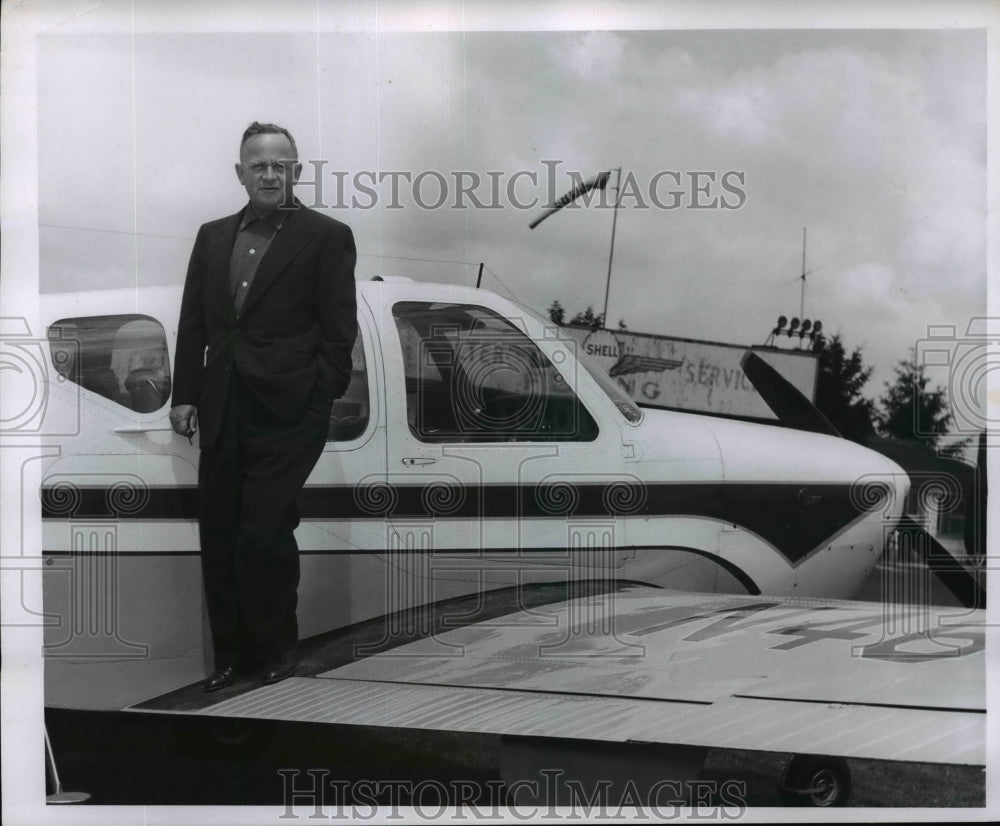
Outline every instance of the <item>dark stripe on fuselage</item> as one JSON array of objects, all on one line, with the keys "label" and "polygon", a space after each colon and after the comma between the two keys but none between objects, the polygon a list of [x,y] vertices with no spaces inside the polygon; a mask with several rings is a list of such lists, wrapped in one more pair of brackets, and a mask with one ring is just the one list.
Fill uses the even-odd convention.
[{"label": "dark stripe on fuselage", "polygon": [[[648,550],[690,553],[710,560],[728,573],[745,588],[747,594],[758,595],[762,592],[753,579],[743,570],[721,556],[700,549],[668,545],[646,546],[613,546],[602,550],[613,551],[639,551]],[[433,555],[472,556],[482,559],[501,556],[560,554],[565,558],[563,549],[548,547],[494,547],[486,550],[469,548],[433,548]],[[116,548],[111,550],[43,551],[43,557],[57,559],[76,559],[82,557],[114,556],[125,557],[159,557],[200,556],[200,550],[151,551],[124,551]],[[299,550],[300,556],[337,557],[356,554],[401,555],[415,553],[411,548],[401,546],[394,548],[376,548],[370,549],[354,548],[331,550]]]},{"label": "dark stripe on fuselage", "polygon": [[[689,516],[713,519],[750,531],[766,540],[794,564],[867,511],[881,506],[881,501],[861,503],[849,484],[727,483],[680,484],[583,484],[450,486],[433,484],[414,486],[317,486],[304,489],[298,501],[302,520],[431,519],[554,519]],[[198,511],[196,488],[151,487],[130,492],[113,485],[106,487],[72,488],[53,486],[42,489],[42,516],[47,519],[196,520]]]}]

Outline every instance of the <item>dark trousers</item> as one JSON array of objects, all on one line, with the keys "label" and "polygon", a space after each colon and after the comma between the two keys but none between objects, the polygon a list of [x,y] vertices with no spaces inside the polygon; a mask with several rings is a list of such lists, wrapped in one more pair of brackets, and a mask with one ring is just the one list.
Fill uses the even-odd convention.
[{"label": "dark trousers", "polygon": [[277,659],[296,646],[298,634],[296,614],[299,574],[298,548],[293,533],[299,522],[296,498],[323,450],[329,426],[329,407],[314,398],[302,420],[293,425],[281,423],[234,379],[220,436],[214,445],[201,451],[199,466],[199,522],[203,578],[217,670],[229,666],[245,670]]}]

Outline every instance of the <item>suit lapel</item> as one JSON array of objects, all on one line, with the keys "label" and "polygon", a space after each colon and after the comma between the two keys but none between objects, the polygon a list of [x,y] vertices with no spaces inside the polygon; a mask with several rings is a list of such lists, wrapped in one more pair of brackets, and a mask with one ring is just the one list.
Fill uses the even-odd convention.
[{"label": "suit lapel", "polygon": [[212,303],[225,309],[232,310],[232,300],[229,275],[230,260],[243,210],[221,221],[215,226],[215,231],[211,237],[207,257],[209,262],[208,273],[209,282],[206,286],[207,295]]},{"label": "suit lapel", "polygon": [[254,276],[253,281],[243,303],[242,311],[244,315],[305,246],[315,233],[304,226],[302,220],[303,208],[299,207],[287,215],[280,231],[274,237]]}]

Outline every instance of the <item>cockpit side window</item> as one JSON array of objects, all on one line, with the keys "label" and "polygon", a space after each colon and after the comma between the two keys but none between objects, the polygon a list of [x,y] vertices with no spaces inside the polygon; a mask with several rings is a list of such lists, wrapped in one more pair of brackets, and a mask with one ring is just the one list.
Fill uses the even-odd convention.
[{"label": "cockpit side window", "polygon": [[52,324],[47,330],[52,364],[59,375],[132,411],[146,413],[157,411],[169,401],[171,390],[171,379],[167,343],[162,325],[150,316],[134,315],[108,315],[62,319]]},{"label": "cockpit side window", "polygon": [[491,310],[477,305],[418,302],[401,302],[394,305],[393,312],[403,352],[409,428],[415,437],[426,442],[591,441],[598,435],[598,425],[559,372],[531,338],[506,319]]}]

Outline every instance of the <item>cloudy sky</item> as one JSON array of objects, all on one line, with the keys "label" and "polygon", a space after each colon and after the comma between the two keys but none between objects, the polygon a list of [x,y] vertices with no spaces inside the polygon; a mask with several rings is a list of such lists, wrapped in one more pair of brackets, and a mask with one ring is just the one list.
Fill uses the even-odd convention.
[{"label": "cloudy sky", "polygon": [[[41,287],[42,292],[181,282],[197,225],[240,208],[245,198],[233,171],[240,132],[254,118],[282,123],[296,135],[302,159],[318,161],[327,211],[354,227],[360,253],[359,278],[378,273],[473,284],[479,261],[487,268],[483,285],[543,311],[556,298],[571,312],[603,304],[613,210],[596,206],[559,212],[532,231],[527,227],[548,199],[551,168],[557,196],[572,186],[570,171],[587,176],[619,165],[635,184],[618,215],[608,317],[639,331],[744,344],[762,343],[778,314],[798,315],[803,228],[808,228],[806,315],[841,333],[850,347],[861,345],[877,373],[866,392],[878,396],[894,365],[931,325],[965,325],[986,312],[986,37],[983,29],[672,30],[658,17],[659,28],[616,30],[605,14],[593,31],[392,30],[380,27],[362,2],[347,16],[331,3],[290,3],[281,19],[248,16],[247,32],[200,18],[197,5],[181,4],[175,13],[111,2],[53,25],[37,42],[38,141]],[[423,173],[419,191],[401,177],[394,205],[389,178],[368,195],[373,175]],[[456,176],[483,181],[474,192],[485,208],[457,194]],[[448,187],[446,205],[432,210],[443,179]],[[692,208],[721,199],[739,208]],[[313,203],[317,189],[299,186],[300,198]],[[692,172],[701,174],[702,194],[692,192]],[[725,173],[742,197],[720,187]],[[658,208],[648,190],[657,179]]]}]

